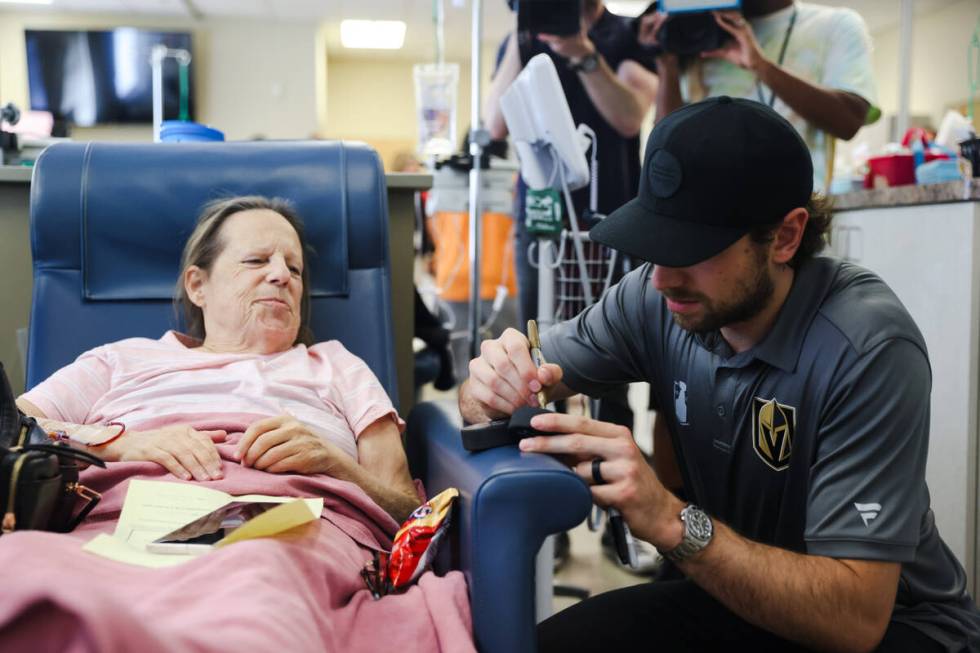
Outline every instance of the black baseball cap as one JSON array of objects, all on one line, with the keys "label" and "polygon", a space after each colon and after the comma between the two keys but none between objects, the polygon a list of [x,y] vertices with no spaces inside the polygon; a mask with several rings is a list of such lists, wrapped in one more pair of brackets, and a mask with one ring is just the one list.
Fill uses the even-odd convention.
[{"label": "black baseball cap", "polygon": [[658,122],[648,139],[637,197],[616,210],[589,231],[591,239],[637,258],[670,267],[686,267],[715,256],[756,226],[776,223],[794,208],[806,206],[813,189],[813,168],[809,150],[794,127],[769,107],[754,101],[721,96],[681,107]]}]

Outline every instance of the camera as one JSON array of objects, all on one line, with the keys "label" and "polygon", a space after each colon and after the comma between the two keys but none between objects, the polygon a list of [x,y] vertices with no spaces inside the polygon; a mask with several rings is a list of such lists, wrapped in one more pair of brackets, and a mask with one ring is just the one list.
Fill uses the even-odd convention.
[{"label": "camera", "polygon": [[541,33],[562,36],[570,36],[578,33],[581,29],[581,17],[583,6],[583,0],[508,0],[511,9],[517,11],[517,32],[537,34]]},{"label": "camera", "polygon": [[[716,23],[712,10],[722,10],[739,9],[741,4],[740,0],[730,0],[726,2],[717,0],[661,0],[651,4],[643,13],[641,17],[657,10],[663,11],[669,15],[657,35],[660,50],[682,56],[688,56],[720,48],[732,37]],[[640,17],[633,26],[638,30]]]}]

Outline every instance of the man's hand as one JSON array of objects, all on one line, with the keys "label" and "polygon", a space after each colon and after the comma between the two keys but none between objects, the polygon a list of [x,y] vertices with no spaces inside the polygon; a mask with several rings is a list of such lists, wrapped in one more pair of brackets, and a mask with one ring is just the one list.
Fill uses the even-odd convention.
[{"label": "man's hand", "polygon": [[584,21],[579,33],[568,36],[560,36],[541,33],[537,34],[537,38],[548,45],[555,54],[570,60],[579,60],[596,52],[596,47],[587,36],[588,28]]},{"label": "man's hand", "polygon": [[481,342],[481,355],[469,363],[470,377],[466,385],[466,398],[476,402],[488,417],[493,418],[511,415],[518,407],[539,405],[535,394],[543,389],[556,387],[561,382],[562,370],[558,365],[546,364],[537,369],[530,355],[530,344],[526,337],[516,329],[508,328],[499,338]]},{"label": "man's hand", "polygon": [[660,46],[658,36],[661,28],[668,18],[668,14],[661,11],[655,11],[644,15],[639,18],[639,28],[637,34],[638,42],[642,45],[649,47],[655,47]]},{"label": "man's hand", "polygon": [[750,25],[738,11],[724,11],[722,12],[713,12],[715,20],[719,26],[732,36],[733,40],[721,48],[701,53],[702,58],[720,58],[742,68],[757,74],[764,65],[768,63],[757,41]]},{"label": "man's hand", "polygon": [[223,477],[221,462],[214,443],[224,441],[227,434],[225,430],[208,430],[200,431],[185,425],[175,425],[153,430],[129,432],[107,445],[99,454],[105,461],[114,462],[150,461],[160,464],[176,477],[186,480],[193,478],[198,481],[217,480]]},{"label": "man's hand", "polygon": [[[530,424],[537,429],[565,434],[527,438],[520,442],[521,451],[553,454],[562,456],[579,477],[591,486],[592,497],[599,506],[618,508],[636,536],[664,550],[670,550],[680,543],[682,536],[682,522],[677,518],[684,504],[664,487],[633,440],[630,430],[622,426],[578,416],[559,414],[542,414],[534,417]],[[592,460],[601,458],[600,471],[604,484],[596,484],[592,472]]]},{"label": "man's hand", "polygon": [[241,437],[235,454],[242,465],[273,473],[284,473],[289,472],[303,474],[329,473],[343,458],[350,458],[337,447],[311,431],[307,426],[287,413],[253,422]]}]

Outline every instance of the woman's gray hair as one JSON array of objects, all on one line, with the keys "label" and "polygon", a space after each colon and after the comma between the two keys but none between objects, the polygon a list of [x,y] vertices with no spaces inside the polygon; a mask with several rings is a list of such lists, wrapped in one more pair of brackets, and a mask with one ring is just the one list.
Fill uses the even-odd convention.
[{"label": "woman's gray hair", "polygon": [[289,201],[281,198],[269,198],[261,196],[240,196],[212,201],[204,206],[195,227],[184,248],[181,260],[181,272],[177,282],[174,297],[175,310],[183,316],[188,335],[203,340],[206,336],[203,311],[189,299],[184,283],[184,275],[189,266],[196,266],[209,274],[216,259],[222,252],[226,244],[221,236],[221,227],[230,216],[249,210],[270,210],[280,215],[294,228],[300,243],[302,254],[302,284],[300,326],[294,344],[313,345],[314,339],[310,324],[310,290],[308,256],[308,249],[303,222]]}]

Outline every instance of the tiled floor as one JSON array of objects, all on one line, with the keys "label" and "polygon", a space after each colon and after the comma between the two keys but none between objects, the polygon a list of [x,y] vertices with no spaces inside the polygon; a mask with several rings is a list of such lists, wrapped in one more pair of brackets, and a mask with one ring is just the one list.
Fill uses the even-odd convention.
[{"label": "tiled floor", "polygon": [[[591,532],[585,523],[571,531],[571,555],[569,560],[561,570],[555,574],[555,583],[588,589],[592,595],[622,587],[648,582],[648,578],[627,572],[603,555],[600,543],[601,532]],[[577,602],[574,598],[555,597],[554,608],[556,612]]]}]

